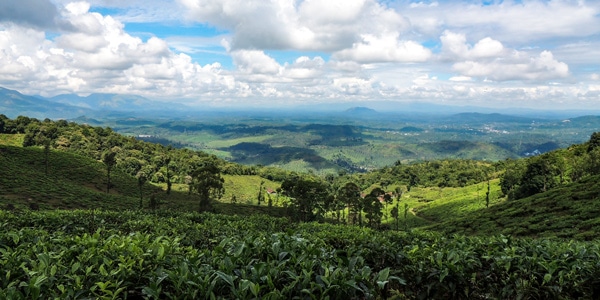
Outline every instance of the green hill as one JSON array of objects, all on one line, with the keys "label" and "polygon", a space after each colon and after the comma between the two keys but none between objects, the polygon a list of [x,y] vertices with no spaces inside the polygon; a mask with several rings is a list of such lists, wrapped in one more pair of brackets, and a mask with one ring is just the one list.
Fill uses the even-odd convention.
[{"label": "green hill", "polygon": [[[151,198],[162,209],[196,211],[200,209],[199,193],[189,193],[188,188],[195,170],[207,163],[215,163],[222,179],[224,191],[212,209],[227,214],[267,213],[272,215],[293,217],[293,210],[319,214],[319,220],[350,222],[357,212],[369,220],[369,225],[379,229],[380,223],[392,228],[424,228],[448,232],[486,235],[500,233],[521,236],[588,239],[598,237],[600,220],[592,213],[598,210],[597,198],[600,193],[597,183],[600,158],[600,135],[593,134],[590,142],[526,159],[501,161],[496,163],[460,159],[429,161],[410,164],[397,163],[392,166],[362,174],[342,174],[323,177],[290,173],[273,168],[246,166],[223,161],[204,153],[143,142],[117,134],[110,129],[64,122],[42,121],[21,117],[13,121],[3,117],[1,121],[6,134],[0,134],[0,208],[15,209],[82,209],[97,208],[109,210],[140,209],[140,199],[144,209],[150,208]],[[340,188],[350,182],[355,183],[360,193],[366,195],[377,189],[381,190],[380,198],[386,193],[394,200],[374,205],[365,196],[345,202],[334,197]],[[108,152],[116,152],[116,161],[111,178],[112,186],[107,194],[107,169],[101,159]],[[140,191],[137,177],[145,172],[148,179]],[[43,147],[43,137],[52,140],[47,153]],[[295,182],[315,185],[294,187]],[[289,190],[278,191],[286,181]]]},{"label": "green hill", "polygon": [[487,209],[480,209],[469,213],[457,218],[452,218],[428,228],[451,233],[486,235],[502,234],[516,236],[545,237],[556,237],[569,239],[590,240],[600,238],[600,200],[600,176],[590,176],[578,182],[569,184],[549,191],[518,200],[504,201]]},{"label": "green hill", "polygon": [[[108,210],[139,209],[140,193],[136,178],[117,170],[113,171],[111,177],[112,186],[108,195],[106,192],[106,167],[100,162],[83,156],[61,151],[50,151],[49,156],[48,175],[45,174],[45,162],[43,149],[35,147],[23,147],[0,145],[0,209],[103,209]],[[230,191],[222,198],[222,202],[215,203],[215,209],[221,213],[247,215],[257,213],[262,213],[283,216],[284,209],[276,207],[257,206],[251,199],[256,199],[261,180],[259,176],[226,176],[225,186]],[[159,202],[160,209],[173,209],[185,211],[198,211],[198,201],[195,196],[187,194],[187,186],[177,185],[168,196],[161,186],[147,183],[143,187],[143,207],[148,210],[150,195]],[[1,135],[0,142],[9,144],[22,139],[22,135]],[[232,193],[237,193],[239,204],[235,205],[229,203]],[[277,184],[263,179],[267,188],[278,188]]]}]

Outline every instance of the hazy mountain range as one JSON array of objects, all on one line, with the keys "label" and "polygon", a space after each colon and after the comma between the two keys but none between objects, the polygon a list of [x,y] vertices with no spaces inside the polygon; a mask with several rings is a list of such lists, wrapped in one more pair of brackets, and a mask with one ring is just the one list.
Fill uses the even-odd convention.
[{"label": "hazy mountain range", "polygon": [[[275,111],[281,115],[289,115],[301,116],[308,113],[307,117],[312,117],[323,114],[346,118],[376,119],[384,115],[400,115],[409,119],[418,119],[424,116],[443,115],[453,118],[459,117],[467,121],[483,121],[478,114],[491,114],[486,117],[488,121],[495,121],[524,122],[534,117],[538,117],[554,119],[569,118],[586,115],[600,115],[600,111],[568,110],[570,111],[532,110],[513,108],[496,109],[483,107],[474,107],[454,106],[420,102],[400,103],[369,102],[369,107],[364,107],[364,103],[348,103],[343,106],[324,103],[323,105],[297,106],[287,108],[257,109],[228,108],[192,107],[178,103],[160,102],[136,95],[94,93],[87,96],[81,96],[74,94],[63,94],[48,98],[40,96],[24,95],[17,91],[0,87],[0,113],[12,118],[22,115],[42,119],[46,118],[57,119],[71,119],[83,116],[102,118],[134,116],[139,117],[157,117],[168,118],[201,116],[204,112],[213,115],[229,115],[243,112],[245,113],[270,115]],[[462,113],[476,113],[472,115],[453,116]],[[519,116],[508,119],[506,115]],[[440,122],[444,118],[434,117]]]}]

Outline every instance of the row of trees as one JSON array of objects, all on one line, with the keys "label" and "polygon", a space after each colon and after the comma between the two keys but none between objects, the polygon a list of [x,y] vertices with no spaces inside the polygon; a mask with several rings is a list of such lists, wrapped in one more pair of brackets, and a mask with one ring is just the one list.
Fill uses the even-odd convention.
[{"label": "row of trees", "polygon": [[398,221],[399,213],[399,204],[403,189],[396,188],[394,192],[386,192],[378,186],[365,194],[355,182],[347,182],[339,187],[317,177],[306,175],[302,176],[294,175],[286,179],[281,186],[282,193],[290,199],[290,212],[292,217],[299,221],[322,221],[327,213],[331,213],[338,223],[348,222],[350,224],[379,228],[383,218],[390,218],[383,213],[388,211],[387,207],[396,200],[397,206],[391,209],[392,217]]}]

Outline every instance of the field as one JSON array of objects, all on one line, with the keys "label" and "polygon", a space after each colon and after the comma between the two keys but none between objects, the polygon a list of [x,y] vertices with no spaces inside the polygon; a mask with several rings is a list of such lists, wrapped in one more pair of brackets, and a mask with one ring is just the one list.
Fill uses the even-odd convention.
[{"label": "field", "polygon": [[3,228],[0,237],[1,264],[0,299],[88,298],[109,299],[210,299],[214,298],[265,299],[323,298],[336,299],[426,299],[518,299],[595,298],[600,295],[599,243],[569,242],[510,238],[505,236],[487,237],[442,236],[437,234],[420,232],[379,232],[363,228],[312,223],[300,224],[265,216],[239,217],[208,214],[161,212],[155,214],[136,211],[107,212],[95,210],[83,211],[0,212]]}]

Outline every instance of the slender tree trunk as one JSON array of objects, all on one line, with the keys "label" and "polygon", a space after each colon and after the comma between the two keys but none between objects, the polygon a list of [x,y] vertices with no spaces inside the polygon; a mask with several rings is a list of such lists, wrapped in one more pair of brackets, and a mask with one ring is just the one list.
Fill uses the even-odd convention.
[{"label": "slender tree trunk", "polygon": [[143,186],[141,185],[139,185],[140,199],[140,209],[144,208],[143,207]]},{"label": "slender tree trunk", "polygon": [[110,168],[107,168],[107,186],[106,193],[109,194],[110,187],[111,183],[110,176],[111,171]]}]

